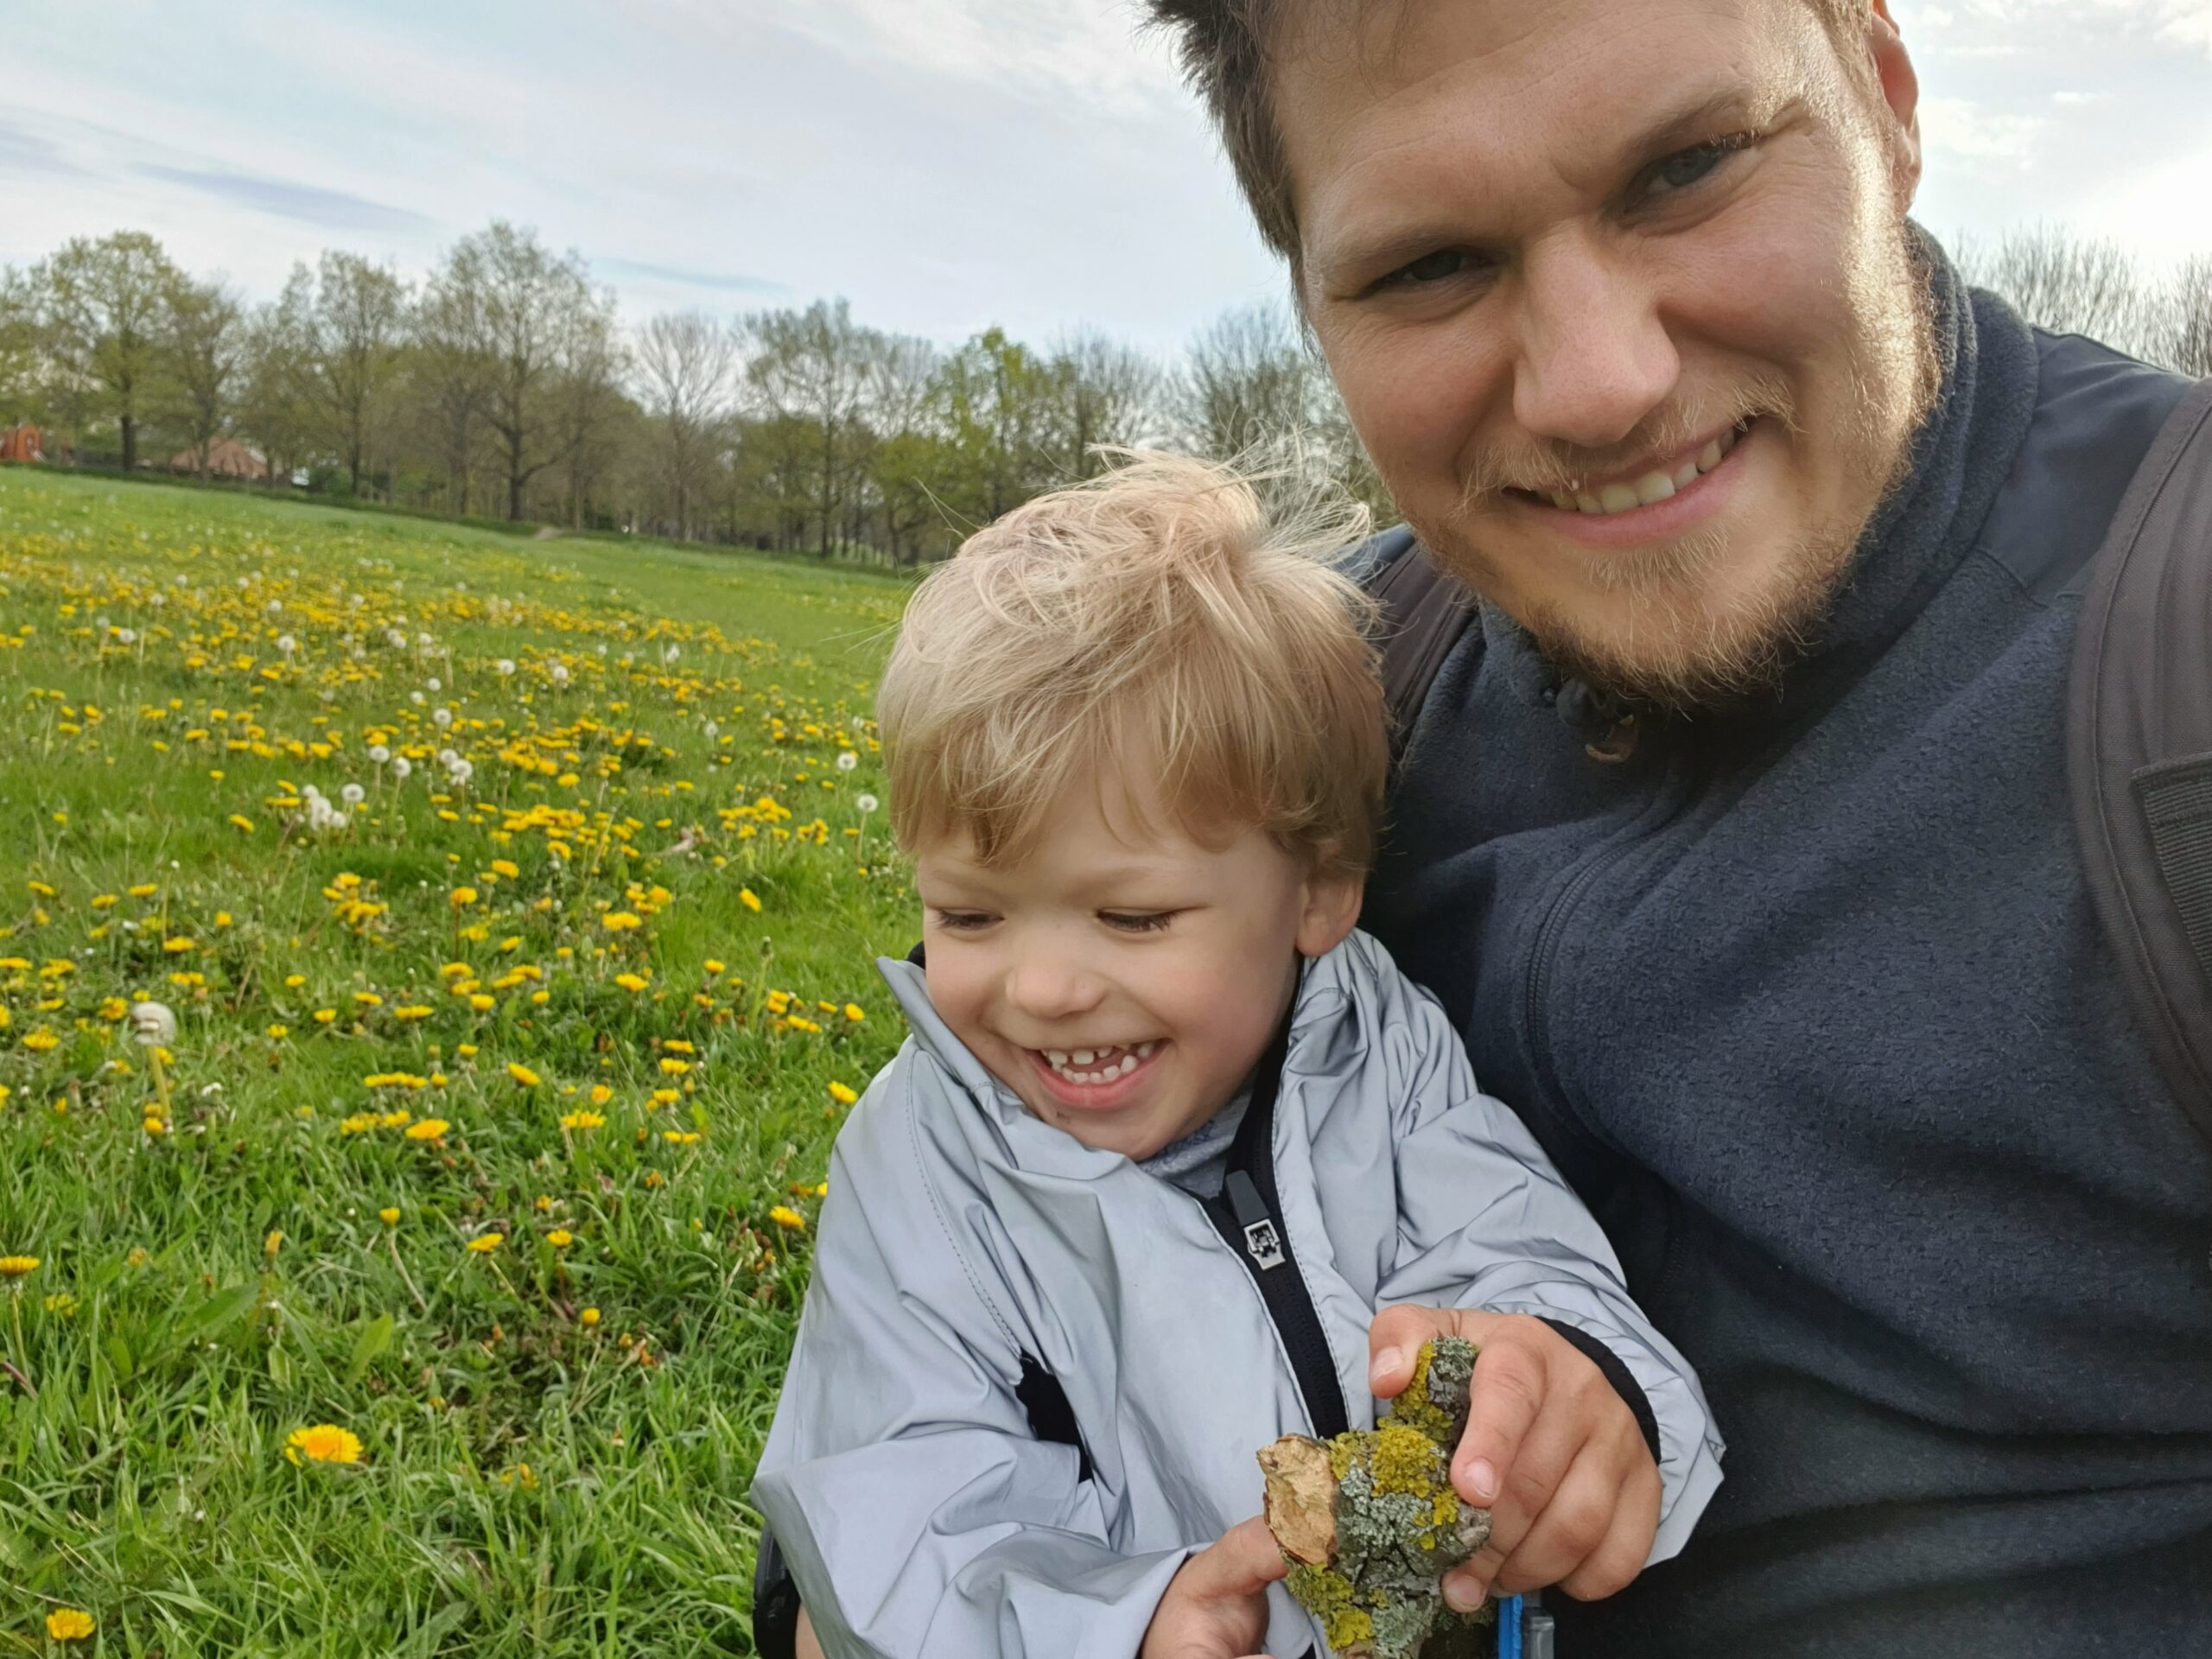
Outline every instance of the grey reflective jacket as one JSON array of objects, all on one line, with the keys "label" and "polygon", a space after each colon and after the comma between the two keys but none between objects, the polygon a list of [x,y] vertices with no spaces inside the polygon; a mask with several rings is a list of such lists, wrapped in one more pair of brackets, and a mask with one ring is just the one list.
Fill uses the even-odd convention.
[{"label": "grey reflective jacket", "polygon": [[[837,1140],[796,1349],[753,1495],[783,1549],[828,1654],[981,1659],[1133,1659],[1166,1586],[1187,1556],[1261,1507],[1256,1450],[1281,1433],[1313,1432],[1306,1395],[1260,1286],[1265,1274],[1289,1274],[1313,1312],[1352,1427],[1370,1426],[1367,1329],[1377,1308],[1405,1302],[1541,1314],[1602,1342],[1643,1390],[1656,1424],[1664,1496],[1653,1561],[1674,1555],[1719,1482],[1721,1446],[1691,1370],[1630,1300],[1606,1239],[1516,1116],[1477,1090],[1461,1045],[1432,998],[1400,975],[1379,944],[1359,933],[1303,970],[1271,1117],[1272,1173],[1287,1261],[1268,1269],[1247,1262],[1198,1198],[1116,1154],[1091,1149],[1031,1116],[942,1024],[913,965],[880,963],[913,1033],[866,1094]],[[1318,1630],[1279,1586],[1271,1593],[1268,1652],[1294,1656],[1320,1647]],[[1064,1392],[1081,1446],[1039,1438],[1026,1402],[1041,1370]]]}]

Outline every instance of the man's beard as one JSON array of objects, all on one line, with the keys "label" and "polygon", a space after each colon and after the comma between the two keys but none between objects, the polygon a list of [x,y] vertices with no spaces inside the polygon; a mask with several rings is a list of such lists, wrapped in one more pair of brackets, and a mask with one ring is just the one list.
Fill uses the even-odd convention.
[{"label": "man's beard", "polygon": [[[1809,526],[1748,592],[1720,594],[1713,579],[1729,563],[1735,537],[1721,528],[1691,532],[1664,544],[1626,550],[1592,565],[1592,584],[1624,601],[1627,620],[1594,626],[1557,601],[1535,604],[1515,617],[1560,673],[1660,711],[1684,713],[1727,708],[1777,690],[1789,668],[1815,647],[1869,522],[1906,474],[1913,436],[1933,405],[1938,385],[1929,283],[1902,219],[1891,219],[1882,242],[1849,274],[1854,344],[1839,418],[1814,440],[1841,454],[1847,476],[1872,479],[1876,487],[1827,522]],[[1558,453],[1534,452],[1509,460],[1491,457],[1465,482],[1459,505],[1443,526],[1412,521],[1425,544],[1480,594],[1497,598],[1512,588],[1463,527],[1482,500],[1509,486],[1541,493],[1580,488],[1580,478],[1615,469],[1611,461],[1580,467]],[[1668,410],[1620,446],[1621,458],[1676,449],[1716,427],[1756,418],[1806,441],[1791,387],[1778,376],[1760,376],[1732,387],[1718,405]]]}]

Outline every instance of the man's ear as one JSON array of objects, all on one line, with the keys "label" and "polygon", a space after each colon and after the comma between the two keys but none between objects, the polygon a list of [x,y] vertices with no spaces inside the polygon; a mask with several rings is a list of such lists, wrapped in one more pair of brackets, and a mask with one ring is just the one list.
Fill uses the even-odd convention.
[{"label": "man's ear", "polygon": [[1891,13],[1890,0],[1873,0],[1866,41],[1888,118],[1885,133],[1891,153],[1891,174],[1901,212],[1910,209],[1922,175],[1923,149],[1918,122],[1919,89],[1916,73]]},{"label": "man's ear", "polygon": [[1311,958],[1322,957],[1343,941],[1357,923],[1362,904],[1363,882],[1359,876],[1321,873],[1308,876],[1301,887],[1301,911],[1295,944],[1300,955]]}]

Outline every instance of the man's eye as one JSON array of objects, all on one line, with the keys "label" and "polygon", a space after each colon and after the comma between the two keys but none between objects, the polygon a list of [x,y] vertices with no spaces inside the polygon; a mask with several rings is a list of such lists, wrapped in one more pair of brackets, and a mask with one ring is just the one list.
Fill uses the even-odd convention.
[{"label": "man's eye", "polygon": [[1455,251],[1440,251],[1427,254],[1397,269],[1383,279],[1382,286],[1413,287],[1441,282],[1460,274],[1469,267],[1466,255]]},{"label": "man's eye", "polygon": [[1749,143],[1749,135],[1735,135],[1700,144],[1673,154],[1657,163],[1647,175],[1649,186],[1668,190],[1681,190],[1697,184],[1713,172],[1730,156]]},{"label": "man's eye", "polygon": [[1102,912],[1099,918],[1110,927],[1128,932],[1152,932],[1165,930],[1168,925],[1173,912]]}]

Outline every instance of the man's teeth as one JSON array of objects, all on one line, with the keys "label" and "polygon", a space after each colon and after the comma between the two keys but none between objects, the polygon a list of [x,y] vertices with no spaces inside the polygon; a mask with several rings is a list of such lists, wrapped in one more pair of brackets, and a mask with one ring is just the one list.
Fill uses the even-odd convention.
[{"label": "man's teeth", "polygon": [[1144,1060],[1149,1058],[1158,1045],[1156,1039],[1132,1046],[1065,1051],[1040,1051],[1054,1071],[1072,1083],[1091,1084],[1109,1083],[1132,1071]]},{"label": "man's teeth", "polygon": [[1597,516],[1608,515],[1662,501],[1692,484],[1697,477],[1715,468],[1737,443],[1744,429],[1738,427],[1708,442],[1694,458],[1680,463],[1671,473],[1656,467],[1631,481],[1610,483],[1592,491],[1548,493],[1548,499],[1555,508]]}]

